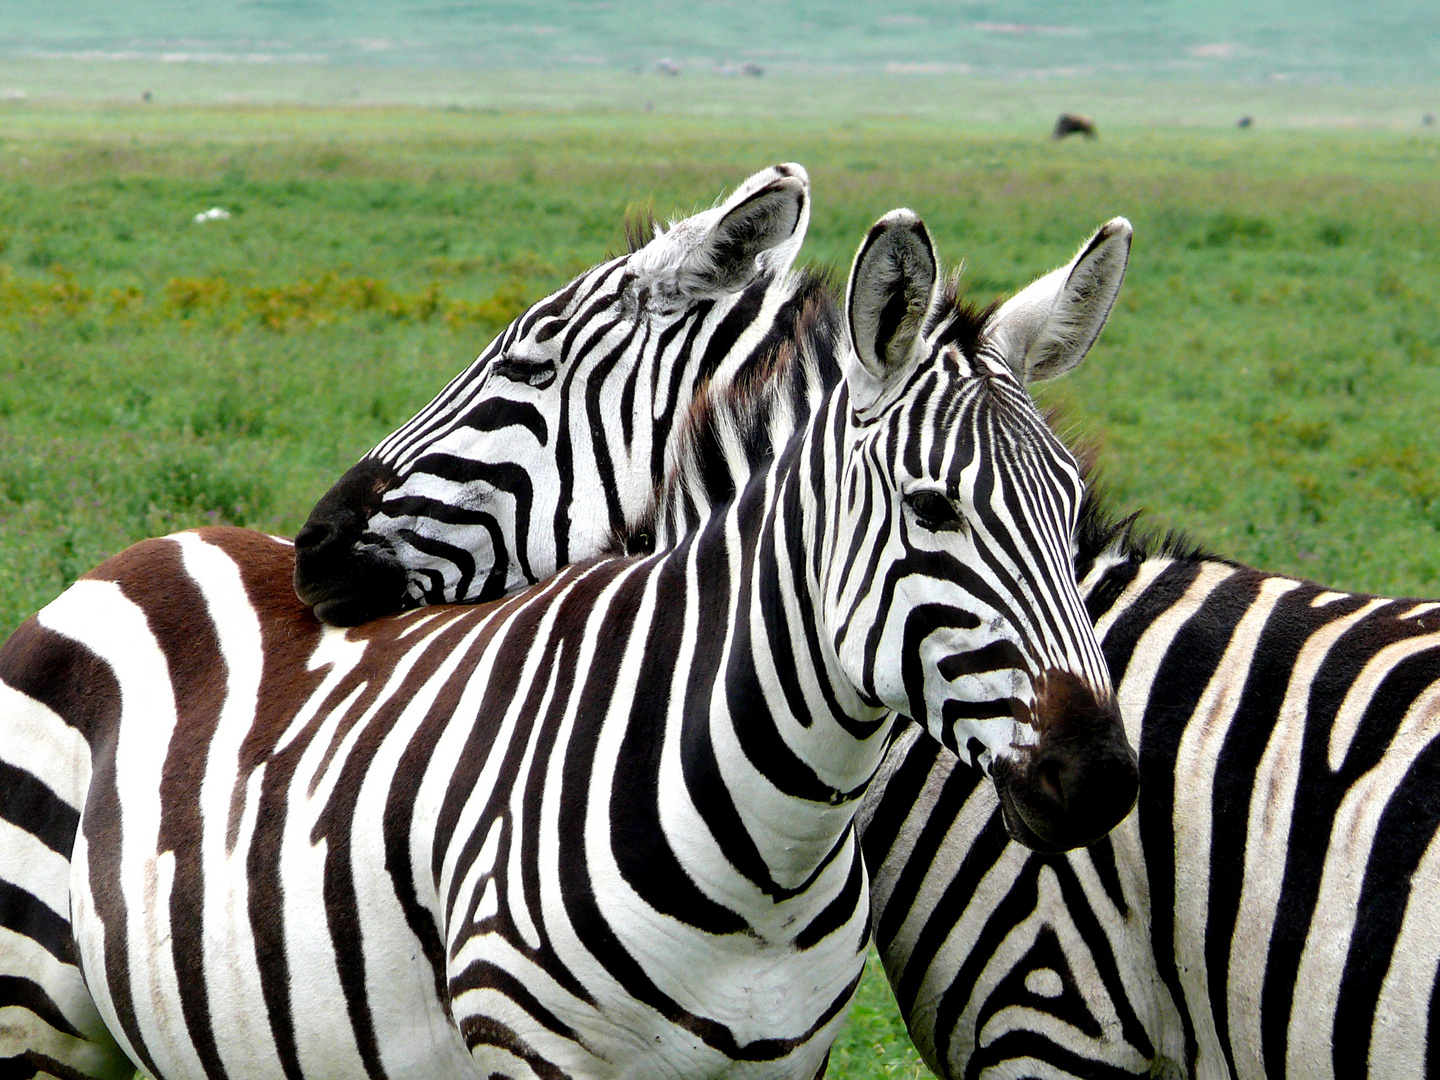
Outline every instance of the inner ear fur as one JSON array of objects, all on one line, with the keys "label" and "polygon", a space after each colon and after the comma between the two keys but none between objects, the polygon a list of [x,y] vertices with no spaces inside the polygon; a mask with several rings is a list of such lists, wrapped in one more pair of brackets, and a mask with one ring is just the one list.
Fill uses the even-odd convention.
[{"label": "inner ear fur", "polygon": [[1105,224],[1083,246],[1071,262],[1032,283],[999,308],[985,332],[1021,380],[1041,380],[1063,374],[1078,365],[1099,337],[1120,291],[1129,258],[1133,230],[1127,219],[1118,216]]},{"label": "inner ear fur", "polygon": [[677,286],[687,295],[738,291],[765,270],[780,272],[788,269],[798,250],[808,223],[809,203],[808,174],[797,164],[773,166],[746,181],[721,208],[720,216],[683,260],[677,270]]},{"label": "inner ear fur", "polygon": [[921,219],[908,209],[897,209],[886,215],[869,230],[854,260],[847,289],[846,307],[849,333],[859,365],[874,379],[883,381],[907,366],[935,299],[938,270],[933,243]]}]

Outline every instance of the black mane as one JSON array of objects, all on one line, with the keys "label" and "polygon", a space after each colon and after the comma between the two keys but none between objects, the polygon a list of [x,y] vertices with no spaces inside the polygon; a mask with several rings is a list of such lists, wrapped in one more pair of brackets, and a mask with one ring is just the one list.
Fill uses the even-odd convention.
[{"label": "black mane", "polygon": [[[1217,555],[1181,530],[1152,528],[1142,522],[1143,509],[1123,516],[1111,510],[1102,484],[1097,481],[1094,449],[1082,440],[1061,435],[1062,440],[1077,458],[1085,484],[1076,533],[1076,552],[1075,565],[1077,580],[1082,580],[1088,575],[1097,559],[1108,554],[1136,563],[1155,558],[1168,558],[1183,562],[1206,561],[1232,562]],[[1054,411],[1047,413],[1046,418],[1053,430],[1058,427]]]},{"label": "black mane", "polygon": [[955,344],[965,356],[972,357],[976,355],[984,328],[1003,301],[996,299],[985,305],[972,301],[964,295],[961,282],[963,265],[951,274],[943,286],[939,302],[924,328],[926,336],[939,332],[935,340],[937,345]]},{"label": "black mane", "polygon": [[741,375],[721,389],[707,383],[696,395],[681,426],[674,460],[678,463],[657,486],[651,509],[642,519],[612,539],[611,550],[633,554],[652,552],[663,516],[673,525],[676,513],[691,520],[704,515],[691,495],[700,496],[712,507],[729,502],[738,494],[736,477],[732,475],[726,445],[758,470],[774,452],[768,428],[773,416],[800,412],[807,372],[823,386],[837,385],[841,377],[836,346],[843,333],[835,300],[835,290],[830,270],[805,267],[795,272],[799,281],[785,305],[789,320],[775,323],[762,352],[752,358]]},{"label": "black mane", "polygon": [[630,204],[625,211],[622,228],[625,245],[624,254],[634,254],[650,243],[662,230],[651,206]]}]

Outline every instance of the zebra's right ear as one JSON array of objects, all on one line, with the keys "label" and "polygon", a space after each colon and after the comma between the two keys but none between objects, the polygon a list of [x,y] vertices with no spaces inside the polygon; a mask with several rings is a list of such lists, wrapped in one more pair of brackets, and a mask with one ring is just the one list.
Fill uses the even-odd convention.
[{"label": "zebra's right ear", "polygon": [[852,406],[861,413],[875,405],[909,368],[915,356],[922,329],[937,299],[938,268],[933,243],[921,219],[909,209],[894,209],[871,228],[855,257],[847,287],[846,306],[847,324],[852,347],[844,362],[845,376]]},{"label": "zebra's right ear", "polygon": [[676,292],[687,297],[739,291],[763,272],[783,273],[789,269],[803,241],[809,218],[809,180],[805,169],[796,163],[775,165],[748,178],[719,208],[689,219],[705,228],[674,269]]}]

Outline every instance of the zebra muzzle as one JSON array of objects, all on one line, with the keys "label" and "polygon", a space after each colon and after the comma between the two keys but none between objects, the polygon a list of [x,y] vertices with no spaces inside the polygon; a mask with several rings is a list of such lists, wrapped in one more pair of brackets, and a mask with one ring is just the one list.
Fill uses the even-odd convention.
[{"label": "zebra muzzle", "polygon": [[366,459],[350,469],[318,502],[295,540],[294,588],[301,602],[312,607],[318,619],[335,626],[351,626],[401,610],[405,603],[407,578],[404,566],[389,552],[366,542],[370,520],[379,509],[381,497],[395,482],[388,466]]},{"label": "zebra muzzle", "polygon": [[1055,853],[1091,844],[1108,833],[1128,814],[1138,795],[1139,777],[1137,758],[1127,739],[1119,710],[1111,695],[1100,696],[1083,681],[1069,672],[1050,670],[1038,680],[1035,703],[1017,706],[1017,720],[1038,731],[1039,740],[1010,758],[997,761],[991,772],[1000,796],[1006,830],[1013,839],[1037,851]]}]

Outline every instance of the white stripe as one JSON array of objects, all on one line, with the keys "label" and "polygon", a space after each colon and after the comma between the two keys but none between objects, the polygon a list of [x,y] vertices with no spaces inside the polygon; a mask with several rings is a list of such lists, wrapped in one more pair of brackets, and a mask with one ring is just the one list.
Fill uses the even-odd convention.
[{"label": "white stripe", "polygon": [[1432,838],[1411,879],[1409,898],[1390,964],[1379,994],[1372,1025],[1369,1065],[1372,1076],[1419,1077],[1426,1075],[1431,997],[1440,965],[1440,935],[1437,931],[1435,914],[1440,908],[1440,833]]},{"label": "white stripe", "polygon": [[0,880],[17,884],[47,906],[62,920],[69,921],[69,860],[48,847],[30,832],[0,817]]},{"label": "white stripe", "polygon": [[1239,1080],[1266,1080],[1261,1034],[1261,997],[1289,842],[1294,802],[1313,680],[1335,642],[1352,626],[1389,601],[1374,598],[1360,608],[1314,632],[1296,657],[1278,717],[1256,771],[1247,824],[1242,890],[1230,949],[1227,1006],[1231,1045]]},{"label": "white stripe", "polygon": [[[1287,1075],[1327,1080],[1334,1076],[1330,1047],[1335,1040],[1353,1037],[1350,1031],[1335,1031],[1335,1017],[1343,975],[1355,929],[1362,888],[1382,817],[1418,757],[1427,751],[1440,730],[1440,696],[1433,687],[1409,708],[1382,759],[1349,787],[1335,815],[1320,886],[1295,981],[1298,990],[1288,1033]],[[1434,957],[1436,942],[1433,934],[1424,943],[1422,956]],[[1422,945],[1412,938],[1412,946]]]},{"label": "white stripe", "polygon": [[[36,616],[42,625],[91,649],[109,662],[119,684],[121,713],[114,743],[113,771],[125,816],[123,831],[119,829],[120,879],[104,886],[118,887],[126,898],[148,898],[145,908],[130,911],[126,926],[106,928],[100,920],[90,888],[87,844],[82,834],[77,841],[71,876],[72,919],[78,948],[100,1011],[112,1032],[122,1032],[109,990],[109,979],[128,976],[138,1029],[146,1040],[173,1027],[184,1028],[170,943],[168,914],[174,855],[157,855],[163,768],[177,719],[167,658],[150,628],[145,613],[112,581],[80,580]],[[165,1074],[200,1075],[204,1070],[186,1040],[157,1044],[156,1065]],[[107,972],[105,938],[112,933],[125,935],[129,972]]]},{"label": "white stripe", "polygon": [[240,814],[255,815],[246,798],[258,798],[259,786],[246,787],[239,753],[256,720],[264,658],[261,628],[236,562],[222,550],[190,532],[174,537],[181,549],[183,564],[204,599],[224,665],[225,695],[204,761],[193,766],[204,770],[198,797],[203,831],[198,839],[203,866],[204,978],[208,998],[226,1002],[224,1010],[211,1014],[217,1050],[228,1071],[251,1080],[280,1080],[285,1075],[273,1040],[261,987],[249,914],[247,849],[227,846],[233,799]]},{"label": "white stripe", "polygon": [[1221,754],[1245,690],[1256,649],[1277,603],[1300,584],[1297,580],[1266,577],[1255,599],[1233,629],[1227,647],[1186,723],[1176,752],[1172,814],[1175,857],[1174,946],[1180,982],[1194,1026],[1197,1045],[1196,1075],[1225,1072],[1224,1054],[1210,1002],[1210,980],[1205,945],[1211,878],[1210,854],[1212,841],[1214,786]]},{"label": "white stripe", "polygon": [[1440,646],[1440,632],[1392,642],[1374,654],[1350,686],[1332,724],[1328,748],[1328,763],[1332,772],[1338,772],[1343,765],[1345,757],[1376,692],[1380,686],[1401,663],[1415,655]]},{"label": "white stripe", "polygon": [[[1218,563],[1204,563],[1180,599],[1169,606],[1162,615],[1152,621],[1138,640],[1117,693],[1128,738],[1133,746],[1140,747],[1144,715],[1152,694],[1153,684],[1161,664],[1168,655],[1174,638],[1214,591],[1235,573],[1234,568]],[[1143,568],[1122,598],[1130,597],[1125,607],[1139,598],[1138,590],[1149,585],[1139,580],[1149,566]],[[1122,608],[1119,601],[1111,610]],[[1155,575],[1148,575],[1151,582]]]},{"label": "white stripe", "polygon": [[0,714],[4,719],[4,738],[0,742],[0,759],[25,770],[42,782],[50,791],[77,811],[83,806],[90,781],[90,750],[84,736],[46,705],[0,681]]}]

